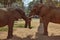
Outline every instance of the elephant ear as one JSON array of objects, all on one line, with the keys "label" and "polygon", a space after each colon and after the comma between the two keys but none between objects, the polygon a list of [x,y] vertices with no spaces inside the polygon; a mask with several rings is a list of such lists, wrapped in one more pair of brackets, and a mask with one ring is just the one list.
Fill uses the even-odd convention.
[{"label": "elephant ear", "polygon": [[18,20],[20,18],[20,14],[16,11],[14,10],[10,11],[12,10],[9,11],[10,15],[9,16],[11,20]]}]

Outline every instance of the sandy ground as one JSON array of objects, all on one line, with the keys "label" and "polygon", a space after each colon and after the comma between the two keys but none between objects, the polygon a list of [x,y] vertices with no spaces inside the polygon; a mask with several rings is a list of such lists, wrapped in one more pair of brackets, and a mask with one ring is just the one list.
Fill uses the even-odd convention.
[{"label": "sandy ground", "polygon": [[[14,35],[12,39],[9,40],[12,40],[60,40],[60,24],[50,23],[49,22],[48,28],[49,36],[46,36],[41,34],[37,34],[37,30],[39,25],[39,20],[36,21],[35,19],[33,22],[32,20],[32,26],[33,26],[35,27],[31,29],[25,28],[15,28],[14,33],[13,31],[13,35]],[[6,39],[7,35],[7,32],[5,30],[4,32],[0,31],[0,40],[7,40],[9,39]],[[41,30],[41,32],[42,32],[42,31]],[[39,36],[36,36],[37,35]]]}]

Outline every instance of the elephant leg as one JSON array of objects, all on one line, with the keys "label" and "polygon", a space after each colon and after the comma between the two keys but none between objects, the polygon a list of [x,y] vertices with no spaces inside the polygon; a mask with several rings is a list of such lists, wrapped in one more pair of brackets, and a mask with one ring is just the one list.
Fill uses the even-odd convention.
[{"label": "elephant leg", "polygon": [[8,34],[7,39],[9,39],[13,37],[13,29],[14,21],[10,21],[8,24]]},{"label": "elephant leg", "polygon": [[[31,21],[27,22],[25,20],[25,28],[27,28],[27,26],[30,30],[32,28],[31,25]],[[28,26],[29,26],[30,27],[28,27]]]},{"label": "elephant leg", "polygon": [[27,28],[27,26],[30,30],[32,28],[31,25],[31,17],[29,20],[25,21],[25,28]]},{"label": "elephant leg", "polygon": [[29,29],[32,29],[31,24],[31,18],[30,18],[28,23]]},{"label": "elephant leg", "polygon": [[44,35],[48,35],[48,22],[46,20],[44,23]]},{"label": "elephant leg", "polygon": [[48,35],[48,26],[50,18],[48,17],[45,18],[45,16],[43,20],[44,26],[44,35]]},{"label": "elephant leg", "polygon": [[48,27],[48,23],[49,23],[47,19],[46,18],[44,19],[40,18],[40,26],[38,28],[38,32],[39,34],[43,33],[44,35],[48,35],[48,30],[47,32]]},{"label": "elephant leg", "polygon": [[33,28],[31,26],[31,19],[29,22],[29,29]]}]

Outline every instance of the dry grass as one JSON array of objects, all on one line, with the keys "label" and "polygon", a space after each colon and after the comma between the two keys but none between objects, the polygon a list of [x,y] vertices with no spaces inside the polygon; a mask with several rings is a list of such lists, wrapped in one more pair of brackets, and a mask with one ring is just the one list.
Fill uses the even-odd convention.
[{"label": "dry grass", "polygon": [[[33,18],[32,23],[33,28],[32,29],[24,28],[17,27],[18,25],[23,24],[24,26],[24,20],[23,22],[21,21],[15,22],[15,26],[17,26],[13,28],[15,29],[13,33],[14,35],[12,39],[10,40],[60,40],[60,24],[50,23],[49,22],[48,28],[49,36],[44,36],[46,35],[39,34],[36,33],[39,25],[39,19],[34,19]],[[7,31],[0,31],[0,40],[2,40],[6,39],[7,35]],[[37,34],[38,36],[35,35]],[[37,37],[39,38],[36,38]]]}]

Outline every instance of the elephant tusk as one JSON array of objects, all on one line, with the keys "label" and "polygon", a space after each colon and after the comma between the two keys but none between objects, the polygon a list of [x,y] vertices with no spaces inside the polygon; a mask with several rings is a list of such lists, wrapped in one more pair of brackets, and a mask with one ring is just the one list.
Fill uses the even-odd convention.
[{"label": "elephant tusk", "polygon": [[35,16],[33,16],[28,17],[31,18]]}]

